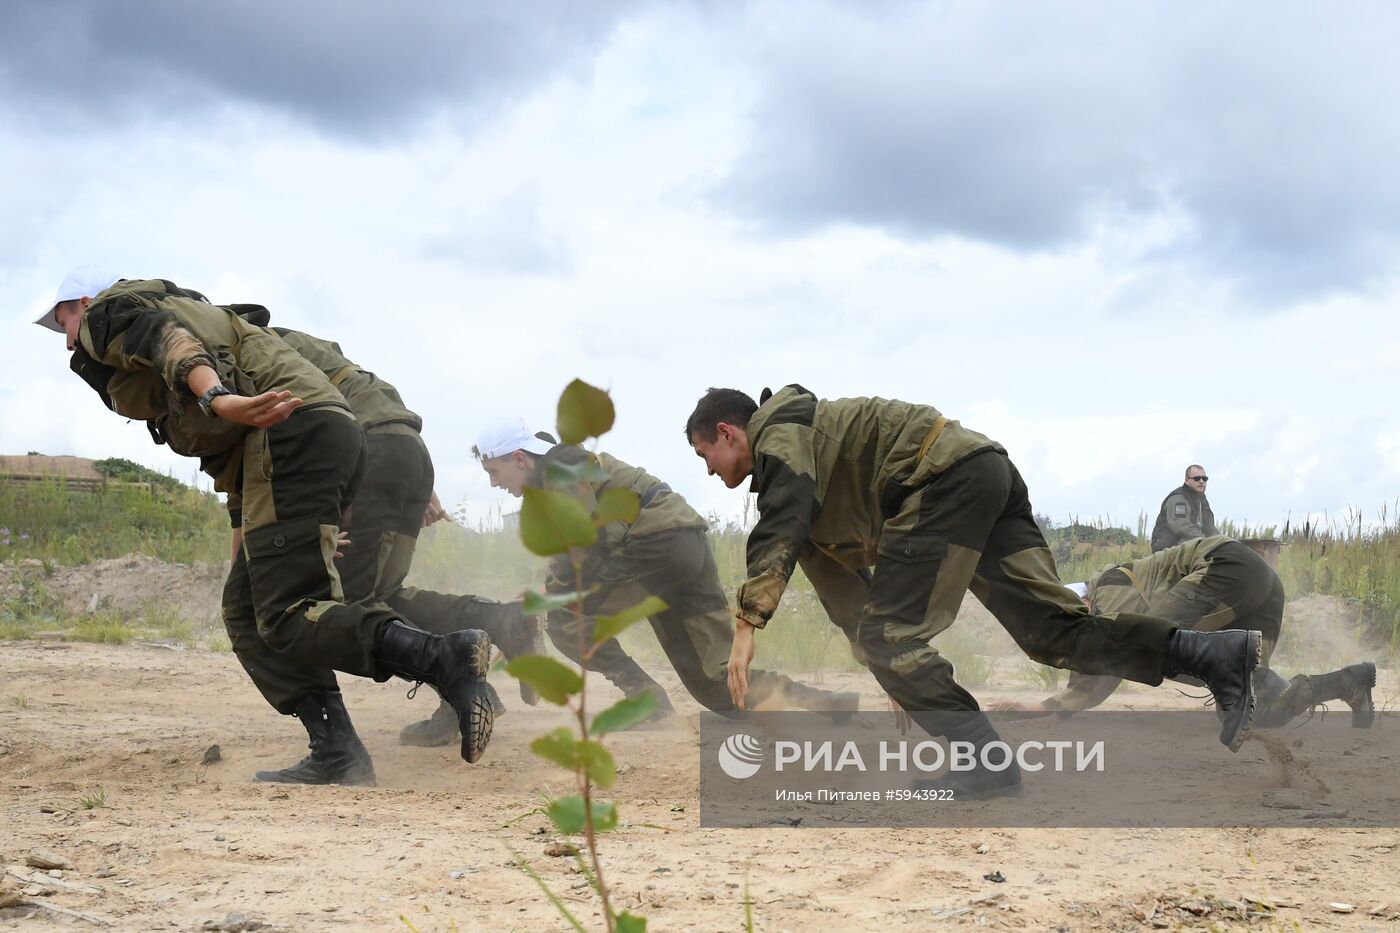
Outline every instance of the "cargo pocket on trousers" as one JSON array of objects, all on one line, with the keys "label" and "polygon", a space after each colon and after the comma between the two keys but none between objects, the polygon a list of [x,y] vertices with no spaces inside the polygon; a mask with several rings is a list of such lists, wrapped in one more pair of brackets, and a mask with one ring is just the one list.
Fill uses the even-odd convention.
[{"label": "cargo pocket on trousers", "polygon": [[917,625],[922,621],[937,578],[939,567],[948,552],[948,539],[946,534],[882,534],[877,551],[877,559],[869,601],[871,614],[895,618],[907,624]]},{"label": "cargo pocket on trousers", "polygon": [[245,539],[249,562],[249,572],[255,598],[259,604],[282,608],[300,601],[343,600],[339,576],[334,564],[335,526],[322,525],[313,517],[274,523],[248,532]]}]

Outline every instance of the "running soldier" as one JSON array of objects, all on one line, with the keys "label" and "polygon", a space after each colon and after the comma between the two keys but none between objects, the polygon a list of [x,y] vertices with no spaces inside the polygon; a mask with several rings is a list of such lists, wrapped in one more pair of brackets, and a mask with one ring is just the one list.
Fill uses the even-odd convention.
[{"label": "running soldier", "polygon": [[[238,306],[213,306],[166,280],[127,281],[85,266],[64,279],[51,309],[35,323],[65,334],[73,368],[117,414],[146,421],[154,439],[183,455],[197,457],[219,491],[230,495],[230,515],[242,539],[225,588],[224,605],[253,627],[267,651],[252,652],[255,667],[271,658],[292,659],[300,672],[331,669],[381,680],[394,676],[431,685],[455,709],[462,735],[461,756],[471,763],[482,757],[492,731],[492,711],[483,687],[491,647],[486,633],[472,630],[436,636],[411,627],[386,608],[346,602],[334,561],[339,525],[364,467],[365,437],[341,394],[322,373],[276,335],[241,318]],[[315,747],[337,729],[353,730],[338,690],[318,677],[279,678],[273,670],[249,672],[274,709],[302,720]],[[372,771],[346,777],[372,783]]]},{"label": "running soldier", "polygon": [[[991,723],[930,641],[952,624],[965,592],[970,588],[1030,657],[1053,666],[1159,684],[1164,676],[1189,673],[1208,683],[1223,714],[1221,741],[1234,752],[1245,739],[1255,709],[1252,675],[1262,649],[1259,632],[1196,633],[1155,617],[1130,613],[1094,616],[1060,584],[1052,556],[1032,515],[1026,485],[1000,445],[925,406],[875,398],[821,400],[801,386],[790,385],[775,393],[764,390],[761,405],[737,389],[709,389],[684,426],[688,443],[728,488],[735,488],[751,477],[760,517],[748,540],[748,580],[739,588],[736,632],[728,670],[734,703],[745,705],[755,633],[770,621],[795,567],[801,565],[832,619],[845,633],[886,692],[928,732],[981,747],[998,738]],[[977,796],[1019,792],[1019,770],[968,773],[962,792]]]}]

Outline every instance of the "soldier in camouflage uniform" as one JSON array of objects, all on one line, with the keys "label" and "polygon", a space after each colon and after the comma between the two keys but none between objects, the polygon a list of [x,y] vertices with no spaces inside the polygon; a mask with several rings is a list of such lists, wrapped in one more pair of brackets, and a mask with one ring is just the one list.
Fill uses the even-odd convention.
[{"label": "soldier in camouflage uniform", "polygon": [[[322,372],[341,393],[367,436],[366,467],[342,526],[351,538],[337,564],[347,601],[384,604],[403,619],[428,632],[443,635],[463,629],[481,629],[509,658],[543,651],[537,621],[523,617],[519,601],[503,603],[472,595],[446,594],[403,585],[410,570],[419,530],[442,513],[440,505],[434,508],[434,467],[421,435],[421,417],[407,409],[395,387],[344,357],[338,344],[287,328],[273,327],[273,331]],[[443,704],[432,720],[412,724],[400,732],[400,744],[431,746],[447,745],[457,734],[457,719],[450,705]],[[260,779],[324,784],[327,768],[313,756],[298,766],[278,772],[260,772]],[[496,716],[505,710],[491,685],[485,685]],[[264,327],[270,322],[260,308],[244,319]],[[533,690],[522,683],[520,692],[527,703],[538,702]]]},{"label": "soldier in camouflage uniform", "polygon": [[[116,413],[146,421],[155,441],[194,458],[229,498],[230,514],[242,540],[225,588],[225,606],[232,614],[231,636],[254,682],[277,711],[299,717],[310,736],[313,751],[330,747],[345,764],[342,783],[373,783],[373,771],[334,684],[319,673],[328,668],[385,681],[390,675],[430,684],[452,705],[460,720],[463,759],[477,761],[491,734],[492,710],[482,687],[490,652],[489,638],[480,630],[433,636],[406,624],[385,607],[346,603],[334,561],[339,523],[364,468],[365,436],[341,394],[322,373],[276,335],[241,318],[248,306],[215,306],[165,280],[123,281],[78,269],[61,285],[55,305],[38,323],[66,334],[72,367]],[[262,646],[245,650],[254,631]]]},{"label": "soldier in camouflage uniform", "polygon": [[1217,535],[1217,530],[1212,510],[1204,492],[1209,479],[1203,467],[1193,463],[1186,470],[1183,485],[1172,491],[1163,501],[1151,535],[1151,546],[1154,553],[1192,539]]},{"label": "soldier in camouflage uniform", "polygon": [[[618,522],[605,526],[583,563],[584,588],[597,587],[584,602],[585,625],[580,627],[573,612],[559,609],[548,613],[547,631],[561,652],[578,663],[582,647],[592,642],[592,617],[622,610],[651,594],[666,601],[669,607],[650,619],[653,632],[688,692],[707,709],[725,713],[736,711],[724,679],[733,630],[727,600],[706,535],[708,523],[676,492],[656,478],[603,452],[595,456],[601,477],[590,482],[588,495],[595,498],[609,489],[624,488],[637,494],[642,508],[633,524]],[[550,464],[577,465],[594,456],[576,445],[555,444],[550,436],[532,434],[518,418],[500,421],[482,433],[474,449],[493,485],[519,497],[527,486],[543,488]],[[831,712],[854,712],[858,707],[858,694],[819,690],[766,670],[754,674],[754,702],[789,705]],[[660,716],[673,710],[665,691],[622,648],[614,638],[600,645],[589,664],[630,697],[649,690],[656,699]],[[575,590],[573,567],[562,554],[551,563],[546,584],[547,593]]]},{"label": "soldier in camouflage uniform", "polygon": [[[885,691],[927,731],[978,746],[997,739],[994,728],[930,641],[952,624],[964,594],[969,588],[1029,655],[1042,663],[1158,684],[1172,673],[1191,673],[1209,684],[1224,715],[1221,741],[1236,751],[1249,729],[1254,703],[1251,674],[1260,656],[1259,632],[1195,633],[1154,617],[1129,613],[1095,617],[1059,583],[1052,556],[1034,519],[1024,482],[1000,445],[925,406],[875,398],[821,400],[801,386],[790,385],[755,402],[737,389],[710,389],[687,421],[685,436],[709,469],[733,489],[751,476],[760,517],[748,540],[748,578],[738,591],[738,624],[728,670],[735,703],[744,704],[755,633],[772,617],[793,570],[800,564],[835,623],[843,629]],[[962,791],[975,795],[1019,792],[1019,772],[1012,768],[996,773],[969,773]]]},{"label": "soldier in camouflage uniform", "polygon": [[[1373,690],[1376,673],[1374,662],[1359,663],[1322,675],[1297,675],[1287,681],[1267,665],[1278,640],[1283,618],[1285,595],[1280,576],[1251,547],[1225,536],[1213,536],[1192,540],[1130,563],[1109,568],[1088,579],[1086,598],[1094,612],[1118,613],[1127,611],[1149,613],[1197,631],[1216,631],[1227,628],[1257,629],[1263,634],[1263,663],[1254,676],[1259,708],[1255,723],[1258,727],[1278,727],[1324,702],[1341,699],[1351,708],[1354,727],[1369,727],[1374,719]],[[1072,674],[1065,690],[1039,706],[1045,710],[1070,712],[1093,708],[1105,700],[1121,682],[1118,678]]]}]

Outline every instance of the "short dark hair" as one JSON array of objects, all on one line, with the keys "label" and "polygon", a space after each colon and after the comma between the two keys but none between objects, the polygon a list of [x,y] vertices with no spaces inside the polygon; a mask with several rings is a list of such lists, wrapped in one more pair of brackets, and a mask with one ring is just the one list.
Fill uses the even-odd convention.
[{"label": "short dark hair", "polygon": [[721,422],[746,427],[759,405],[748,395],[740,390],[711,387],[699,400],[685,427],[687,442],[697,438],[712,443],[717,437],[717,427]]},{"label": "short dark hair", "polygon": [[1203,472],[1205,471],[1204,467],[1198,464],[1191,464],[1186,468],[1185,472],[1185,476],[1189,479],[1191,470],[1195,469]]}]

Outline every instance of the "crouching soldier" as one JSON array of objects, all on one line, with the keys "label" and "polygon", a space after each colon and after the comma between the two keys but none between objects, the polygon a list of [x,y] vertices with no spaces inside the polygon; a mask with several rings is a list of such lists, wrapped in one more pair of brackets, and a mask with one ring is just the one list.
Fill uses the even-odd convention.
[{"label": "crouching soldier", "polygon": [[[733,489],[751,478],[760,518],[748,538],[748,580],[739,588],[736,633],[728,667],[735,704],[745,704],[755,634],[771,620],[794,569],[800,564],[835,623],[843,628],[884,690],[928,732],[981,747],[999,737],[971,694],[957,682],[951,665],[930,642],[953,623],[965,591],[970,589],[1029,655],[1044,664],[1158,684],[1170,674],[1189,673],[1208,683],[1224,716],[1220,741],[1237,751],[1251,724],[1255,701],[1251,676],[1262,647],[1259,632],[1196,633],[1159,618],[1130,613],[1094,616],[1060,584],[1051,554],[1033,517],[1026,486],[1002,446],[923,405],[876,398],[822,400],[801,386],[790,385],[775,393],[764,391],[761,404],[736,389],[711,389],[702,397],[685,425],[686,438],[710,471]],[[960,797],[1019,793],[1019,770],[965,772],[954,788]]]},{"label": "crouching soldier", "polygon": [[[591,590],[583,605],[585,624],[581,629],[573,612],[559,609],[548,614],[547,631],[559,651],[578,663],[582,646],[592,643],[592,617],[621,610],[650,594],[664,600],[669,607],[649,620],[662,648],[689,693],[705,708],[726,714],[737,711],[726,685],[726,668],[733,632],[727,600],[707,537],[707,523],[678,493],[656,478],[605,453],[595,455],[600,474],[589,485],[593,497],[613,488],[629,489],[639,497],[640,513],[631,525],[618,522],[604,527],[583,562],[583,589]],[[531,433],[518,417],[497,422],[480,435],[473,450],[494,486],[520,498],[526,487],[543,488],[550,464],[576,466],[594,455],[575,445],[556,444],[549,435]],[[753,702],[832,712],[854,712],[858,707],[858,695],[814,689],[775,672],[755,672]],[[600,645],[589,664],[630,697],[649,691],[656,698],[658,719],[674,709],[664,690],[622,648],[614,638]],[[551,563],[545,591],[564,592],[575,590],[572,565],[562,555]]]},{"label": "crouching soldier", "polygon": [[454,708],[462,735],[461,756],[472,763],[482,756],[492,732],[491,708],[483,687],[491,645],[485,632],[470,630],[439,637],[408,625],[386,607],[347,603],[334,564],[338,528],[365,464],[365,436],[342,396],[324,375],[276,335],[241,318],[236,307],[213,306],[166,280],[120,280],[85,266],[63,282],[53,307],[36,323],[66,334],[72,367],[117,414],[147,421],[155,440],[196,458],[230,499],[231,514],[242,539],[225,588],[224,605],[240,628],[229,629],[241,661],[268,702],[281,713],[298,716],[308,733],[313,751],[331,746],[350,765],[341,783],[371,783],[374,775],[357,737],[329,669],[385,681],[392,676],[431,685]]},{"label": "crouching soldier", "polygon": [[[1279,640],[1286,596],[1280,577],[1258,553],[1244,543],[1220,535],[1187,541],[1127,564],[1121,564],[1097,573],[1085,582],[1085,597],[1094,613],[1143,612],[1164,618],[1186,629],[1208,632],[1230,628],[1257,629],[1263,634],[1262,663],[1253,676],[1259,710],[1254,721],[1257,727],[1279,727],[1324,702],[1341,700],[1352,709],[1352,726],[1367,728],[1374,720],[1373,690],[1376,674],[1374,662],[1359,663],[1322,675],[1299,674],[1287,681],[1267,664]],[[1118,678],[1072,674],[1064,691],[1038,704],[1019,706],[1015,709],[1075,712],[1102,704],[1121,682]]]},{"label": "crouching soldier", "polygon": [[[472,595],[446,594],[403,585],[413,561],[419,530],[445,514],[433,493],[435,473],[431,457],[421,437],[422,418],[407,408],[394,386],[345,358],[337,344],[295,330],[273,327],[274,332],[321,371],[338,388],[365,431],[367,446],[365,469],[343,527],[350,537],[337,564],[347,601],[384,604],[403,619],[428,632],[443,635],[462,629],[482,629],[508,658],[544,651],[537,620],[523,616],[519,601],[504,603]],[[447,745],[458,733],[457,719],[450,705],[443,704],[431,719],[409,725],[400,732],[400,744],[427,746]],[[484,685],[496,716],[505,710],[493,687]],[[299,780],[296,768],[269,774],[266,779]],[[522,698],[529,704],[538,702],[533,690],[521,682]],[[244,317],[253,323],[268,324],[265,309]]]}]

